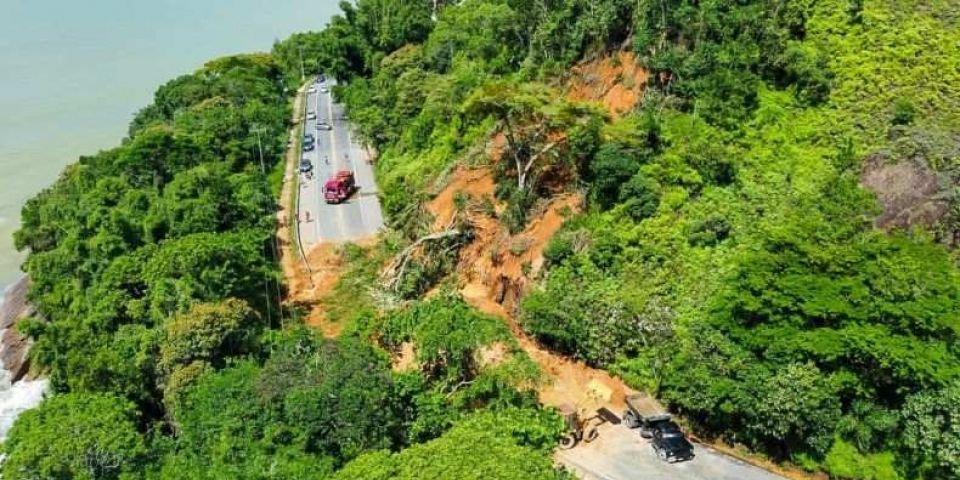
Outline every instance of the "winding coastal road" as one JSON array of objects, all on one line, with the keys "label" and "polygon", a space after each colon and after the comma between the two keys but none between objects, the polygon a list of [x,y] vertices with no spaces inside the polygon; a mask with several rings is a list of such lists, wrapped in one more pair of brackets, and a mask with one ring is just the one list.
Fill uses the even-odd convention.
[{"label": "winding coastal road", "polygon": [[[311,151],[301,153],[301,158],[309,160],[314,167],[311,175],[300,173],[300,198],[298,206],[299,234],[303,248],[307,250],[320,243],[340,243],[360,240],[374,236],[385,225],[369,154],[356,139],[346,118],[344,107],[333,100],[332,91],[335,82],[329,78],[326,82],[312,84],[307,94],[304,127],[304,134],[312,134],[316,139],[316,147]],[[323,184],[337,172],[342,170],[349,170],[354,172],[358,189],[348,200],[340,204],[327,204],[323,198]],[[321,124],[330,125],[333,129],[327,130],[316,128]]]}]

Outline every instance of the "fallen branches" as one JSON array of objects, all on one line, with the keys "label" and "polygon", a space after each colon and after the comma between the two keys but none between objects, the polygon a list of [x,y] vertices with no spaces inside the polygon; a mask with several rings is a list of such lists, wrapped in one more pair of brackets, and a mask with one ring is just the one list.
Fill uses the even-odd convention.
[{"label": "fallen branches", "polygon": [[396,290],[399,283],[402,278],[406,268],[410,261],[419,250],[422,247],[429,242],[435,242],[447,239],[459,237],[463,235],[463,231],[455,228],[451,228],[443,231],[430,234],[420,238],[400,252],[381,274],[381,279],[385,287],[391,290]]}]

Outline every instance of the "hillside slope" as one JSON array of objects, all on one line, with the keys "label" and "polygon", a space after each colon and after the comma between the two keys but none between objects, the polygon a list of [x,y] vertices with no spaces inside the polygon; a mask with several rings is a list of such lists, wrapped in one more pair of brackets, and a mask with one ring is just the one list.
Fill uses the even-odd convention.
[{"label": "hillside slope", "polygon": [[[654,393],[689,420],[699,434],[748,446],[777,461],[846,478],[945,477],[957,472],[942,447],[909,445],[896,433],[904,430],[953,440],[947,424],[928,421],[948,407],[932,399],[953,394],[960,359],[954,351],[960,307],[951,243],[957,109],[957,24],[951,2],[838,1],[687,4],[683,2],[570,2],[519,19],[523,1],[477,1],[445,8],[427,39],[389,50],[341,92],[366,135],[381,152],[378,168],[393,226],[409,240],[458,225],[469,230],[470,240],[426,251],[401,297],[412,301],[451,280],[471,303],[493,313],[503,304],[515,326],[552,352],[616,373],[632,387]],[[915,182],[900,175],[896,185],[882,168],[907,162],[920,166]],[[908,211],[882,213],[876,197],[860,183],[878,191],[884,206]],[[596,53],[626,47],[631,51],[608,57]],[[523,42],[494,42],[514,35]]]},{"label": "hillside slope", "polygon": [[[16,241],[31,279],[29,299],[44,319],[25,320],[19,329],[33,341],[31,364],[50,378],[51,397],[17,420],[3,446],[3,478],[450,479],[569,480],[551,456],[566,427],[552,405],[599,401],[615,406],[631,388],[657,397],[697,435],[817,476],[845,479],[960,478],[960,410],[960,275],[956,253],[960,135],[960,18],[955,0],[753,0],[694,2],[686,0],[355,0],[320,31],[294,35],[266,53],[217,59],[160,87],[120,145],[69,165],[54,186],[27,202]],[[301,69],[342,79],[333,92],[377,156],[376,171],[388,227],[374,244],[318,252],[333,268],[310,281],[302,274],[284,286],[277,246],[277,195],[283,176],[291,92],[302,84]]]}]

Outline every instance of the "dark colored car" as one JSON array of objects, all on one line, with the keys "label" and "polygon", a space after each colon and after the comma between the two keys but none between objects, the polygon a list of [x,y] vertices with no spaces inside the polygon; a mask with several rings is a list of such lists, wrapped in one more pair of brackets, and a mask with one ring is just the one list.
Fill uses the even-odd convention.
[{"label": "dark colored car", "polygon": [[651,438],[655,435],[660,434],[671,434],[678,433],[682,434],[681,427],[671,420],[663,420],[650,423],[647,432],[647,438]]},{"label": "dark colored car", "polygon": [[675,423],[669,421],[663,422],[654,429],[651,444],[660,459],[668,462],[672,462],[688,460],[694,458],[694,448],[691,442],[688,441],[683,433]]},{"label": "dark colored car", "polygon": [[300,163],[300,172],[303,173],[308,173],[313,170],[313,166],[309,159],[303,159]]},{"label": "dark colored car", "polygon": [[312,151],[315,147],[315,137],[311,134],[306,134],[303,138],[303,142],[302,144],[304,152]]},{"label": "dark colored car", "polygon": [[332,126],[329,124],[325,122],[321,122],[316,125],[317,130],[328,130],[326,131],[332,130]]}]

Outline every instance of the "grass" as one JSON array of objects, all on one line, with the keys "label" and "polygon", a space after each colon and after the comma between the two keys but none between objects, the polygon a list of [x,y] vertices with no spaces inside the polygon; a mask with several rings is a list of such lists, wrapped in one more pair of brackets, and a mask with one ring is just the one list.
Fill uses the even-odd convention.
[{"label": "grass", "polygon": [[267,181],[271,192],[274,198],[280,201],[281,199],[282,186],[286,163],[285,158],[284,161],[277,162],[267,176]]}]

